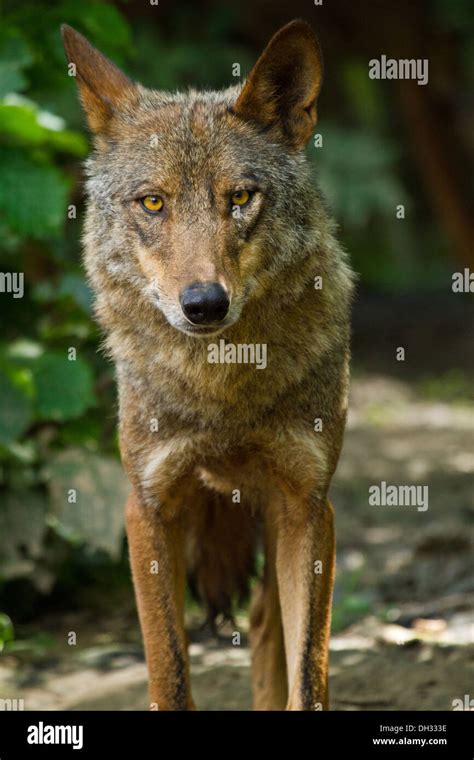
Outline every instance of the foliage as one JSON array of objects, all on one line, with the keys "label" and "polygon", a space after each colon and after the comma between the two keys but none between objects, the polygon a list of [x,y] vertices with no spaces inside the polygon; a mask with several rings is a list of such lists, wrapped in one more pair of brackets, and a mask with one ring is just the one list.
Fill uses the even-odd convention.
[{"label": "foliage", "polygon": [[[111,56],[124,59],[131,53],[131,29],[118,8],[110,3],[87,0],[79,5],[71,0],[56,0],[38,10],[36,3],[7,3],[0,35],[0,228],[3,244],[0,253],[0,271],[24,274],[24,294],[21,299],[8,292],[1,293],[3,331],[0,343],[0,579],[30,578],[39,589],[46,592],[55,581],[54,555],[47,541],[51,532],[70,544],[86,543],[117,557],[122,545],[122,509],[128,486],[116,458],[113,412],[115,404],[111,369],[97,354],[98,333],[91,318],[91,297],[80,266],[79,245],[82,211],[81,199],[74,196],[81,159],[87,155],[88,141],[83,129],[71,128],[68,123],[81,124],[74,84],[69,78],[59,35],[61,21],[78,26]],[[72,488],[77,490],[76,504],[67,498]]]},{"label": "foliage", "polygon": [[10,618],[6,614],[0,613],[0,653],[4,649],[7,644],[13,640],[14,636],[13,626]]}]

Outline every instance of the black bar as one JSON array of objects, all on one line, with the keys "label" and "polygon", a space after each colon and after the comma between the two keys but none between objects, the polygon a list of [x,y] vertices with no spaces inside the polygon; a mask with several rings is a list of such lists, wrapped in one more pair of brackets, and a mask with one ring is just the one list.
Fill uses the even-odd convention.
[{"label": "black bar", "polygon": [[[450,712],[296,712],[292,713],[252,712],[191,712],[187,713],[143,712],[98,712],[0,711],[0,760],[21,760],[25,757],[52,758],[130,758],[134,760],[182,757],[184,749],[192,752],[195,758],[203,754],[208,758],[236,756],[243,760],[259,751],[266,760],[272,751],[281,756],[284,749],[290,760],[305,756],[310,760],[326,760],[333,757],[344,758],[448,758],[452,760],[470,760],[474,757],[473,726],[473,713],[468,711]],[[47,744],[49,738],[69,740],[69,744]],[[56,726],[66,727],[62,733],[56,734]],[[43,740],[42,744],[29,743],[28,739]]]}]

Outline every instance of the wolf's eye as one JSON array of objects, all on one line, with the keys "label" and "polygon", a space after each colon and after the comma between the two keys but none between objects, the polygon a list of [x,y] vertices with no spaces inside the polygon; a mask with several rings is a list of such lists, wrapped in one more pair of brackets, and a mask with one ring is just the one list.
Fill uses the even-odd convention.
[{"label": "wolf's eye", "polygon": [[140,202],[142,206],[147,212],[152,214],[160,212],[162,210],[164,203],[163,199],[157,195],[150,195],[140,199]]},{"label": "wolf's eye", "polygon": [[250,201],[251,195],[250,191],[244,190],[234,192],[231,196],[231,202],[232,206],[239,206],[241,207],[246,205]]}]

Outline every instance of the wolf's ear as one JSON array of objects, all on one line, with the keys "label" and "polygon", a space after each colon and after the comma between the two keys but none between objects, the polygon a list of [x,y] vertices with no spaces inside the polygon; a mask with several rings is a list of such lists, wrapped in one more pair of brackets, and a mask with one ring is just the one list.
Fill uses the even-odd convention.
[{"label": "wolf's ear", "polygon": [[105,132],[108,124],[114,113],[124,108],[125,104],[131,101],[137,92],[136,85],[127,77],[108,59],[88,42],[86,38],[68,25],[62,24],[61,29],[64,46],[69,63],[74,64],[81,99],[90,128],[94,132],[98,133]]},{"label": "wolf's ear", "polygon": [[234,113],[246,120],[255,121],[267,127],[278,126],[284,137],[295,147],[302,147],[310,137],[317,121],[316,100],[320,90],[322,79],[322,57],[317,40],[310,26],[302,20],[295,20],[280,29],[272,38],[250,73],[233,109]]}]

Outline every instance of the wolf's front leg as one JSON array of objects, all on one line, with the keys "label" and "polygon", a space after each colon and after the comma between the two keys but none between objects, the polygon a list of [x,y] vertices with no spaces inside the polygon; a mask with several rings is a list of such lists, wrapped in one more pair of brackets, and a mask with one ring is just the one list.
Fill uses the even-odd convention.
[{"label": "wolf's front leg", "polygon": [[143,635],[149,678],[150,708],[160,710],[180,710],[195,709],[190,692],[189,671],[184,621],[185,565],[183,545],[183,527],[181,518],[163,520],[160,510],[141,504],[136,494],[132,493],[126,505],[126,522],[132,571],[139,616]]},{"label": "wolf's front leg", "polygon": [[333,509],[329,501],[307,500],[289,497],[277,512],[276,564],[284,633],[288,678],[288,710],[325,710],[329,708],[328,687],[328,653],[330,633],[331,607],[335,565],[335,547]]}]

